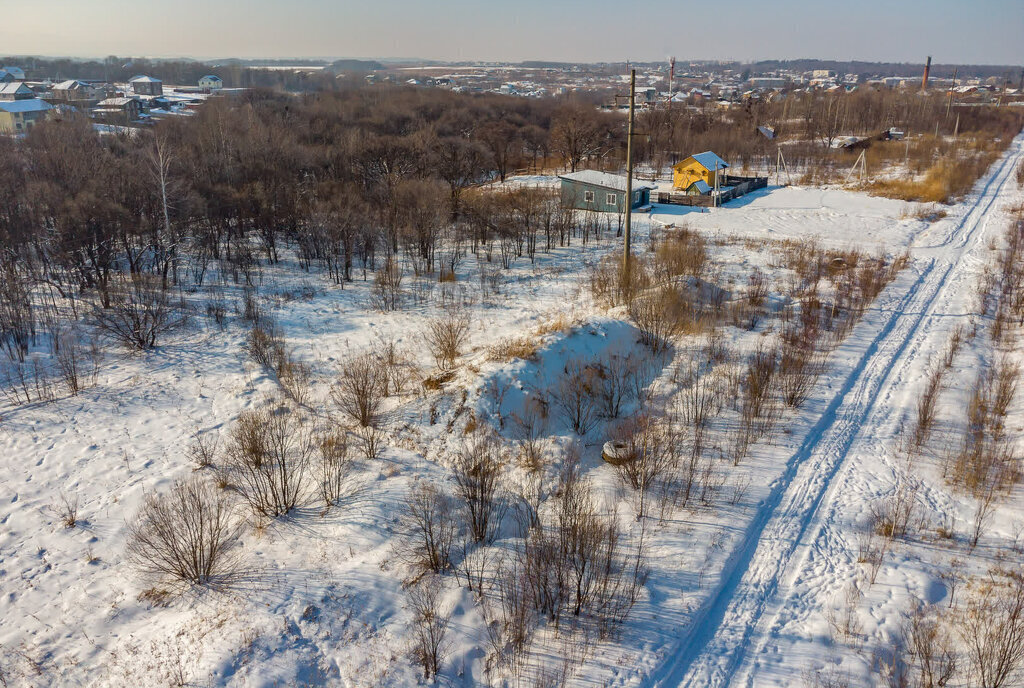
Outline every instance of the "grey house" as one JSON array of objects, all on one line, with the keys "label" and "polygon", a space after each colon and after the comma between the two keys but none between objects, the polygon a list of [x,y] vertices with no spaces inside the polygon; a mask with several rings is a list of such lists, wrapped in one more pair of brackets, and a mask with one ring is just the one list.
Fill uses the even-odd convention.
[{"label": "grey house", "polygon": [[[593,170],[584,170],[559,176],[561,183],[561,200],[563,205],[577,209],[605,212],[625,212],[625,203],[626,177]],[[634,208],[650,205],[650,193],[655,187],[634,179],[632,193],[633,197],[631,205]]]}]

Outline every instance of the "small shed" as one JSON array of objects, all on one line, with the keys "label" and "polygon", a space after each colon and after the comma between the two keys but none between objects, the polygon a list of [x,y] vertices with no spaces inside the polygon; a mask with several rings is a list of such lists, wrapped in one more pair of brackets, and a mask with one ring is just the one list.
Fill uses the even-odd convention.
[{"label": "small shed", "polygon": [[143,75],[138,75],[129,80],[133,92],[137,95],[154,96],[158,96],[162,95],[162,81],[156,78]]},{"label": "small shed", "polygon": [[673,167],[673,187],[680,190],[687,190],[695,181],[703,181],[709,186],[713,187],[718,173],[730,167],[724,160],[712,151],[705,152],[692,155],[677,163]]},{"label": "small shed", "polygon": [[690,196],[707,195],[711,193],[712,188],[708,183],[701,179],[699,179],[683,190],[685,194]]},{"label": "small shed", "polygon": [[[604,212],[625,212],[625,206],[627,177],[594,170],[584,170],[559,176],[561,183],[561,202],[567,207],[583,210],[592,210]],[[656,187],[634,179],[631,208],[636,208],[650,205],[650,192]]]}]

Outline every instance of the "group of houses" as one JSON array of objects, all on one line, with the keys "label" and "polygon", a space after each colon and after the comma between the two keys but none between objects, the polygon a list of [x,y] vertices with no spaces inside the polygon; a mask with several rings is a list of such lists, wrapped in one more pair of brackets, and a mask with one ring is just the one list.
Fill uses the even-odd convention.
[{"label": "group of houses", "polygon": [[173,94],[165,94],[162,80],[148,75],[137,75],[120,85],[97,81],[70,79],[55,83],[49,80],[34,82],[27,80],[24,70],[17,67],[3,66],[0,70],[0,134],[25,134],[40,121],[59,111],[82,111],[101,124],[124,125],[133,124],[150,117],[174,112],[177,107],[199,104],[202,97],[196,94],[214,94],[223,90],[223,82],[217,75],[206,75],[199,79],[196,87],[175,89]]},{"label": "group of houses", "polygon": [[[672,166],[672,192],[657,193],[658,202],[688,205],[715,205],[767,185],[767,178],[730,176],[727,172],[729,164],[711,150],[691,155]],[[559,175],[561,201],[566,206],[582,210],[623,213],[627,202],[625,176],[594,170],[583,170]],[[641,210],[649,209],[653,193],[659,188],[653,184],[634,179],[629,207]]]}]

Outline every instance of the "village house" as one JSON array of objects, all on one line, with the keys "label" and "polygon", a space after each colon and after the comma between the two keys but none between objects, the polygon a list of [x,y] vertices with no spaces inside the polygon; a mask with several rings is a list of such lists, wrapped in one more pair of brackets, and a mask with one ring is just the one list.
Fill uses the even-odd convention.
[{"label": "village house", "polygon": [[23,100],[35,98],[35,92],[23,83],[19,82],[10,82],[8,83],[0,83],[0,101],[10,101]]},{"label": "village house", "polygon": [[[626,196],[626,177],[594,170],[584,170],[559,176],[561,183],[561,203],[567,207],[583,210],[593,210],[603,212],[624,212]],[[636,208],[650,205],[650,193],[655,186],[634,181],[631,207]]]},{"label": "village house", "polygon": [[126,124],[138,120],[141,108],[139,99],[131,97],[113,97],[101,101],[93,112],[94,116],[119,124],[123,123]]},{"label": "village house", "polygon": [[0,70],[0,82],[21,81],[21,82],[26,81],[26,76],[24,70],[18,67],[10,66],[3,66]]},{"label": "village house", "polygon": [[711,151],[707,151],[699,154],[692,155],[677,163],[673,167],[673,187],[688,194],[704,194],[709,192],[715,185],[718,173],[730,167],[721,157]]},{"label": "village house", "polygon": [[0,101],[0,133],[15,134],[27,133],[36,123],[46,118],[53,106],[40,99],[33,98],[13,101]]},{"label": "village house", "polygon": [[201,77],[198,81],[198,87],[203,91],[209,93],[218,91],[223,88],[223,82],[221,78],[215,75],[208,75]]},{"label": "village house", "polygon": [[97,96],[96,91],[90,84],[80,80],[67,80],[52,86],[52,99],[70,102],[95,100]]},{"label": "village house", "polygon": [[130,85],[134,94],[148,96],[159,96],[163,94],[162,81],[156,78],[143,75],[138,75],[129,80]]}]

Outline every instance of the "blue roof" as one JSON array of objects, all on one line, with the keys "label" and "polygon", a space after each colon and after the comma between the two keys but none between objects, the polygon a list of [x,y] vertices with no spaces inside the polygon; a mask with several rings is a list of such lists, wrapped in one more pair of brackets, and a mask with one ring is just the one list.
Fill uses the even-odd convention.
[{"label": "blue roof", "polygon": [[724,169],[730,166],[721,158],[716,154],[711,151],[707,151],[701,153],[692,155],[691,157],[708,170],[715,170],[717,165],[717,169]]},{"label": "blue roof", "polygon": [[27,99],[23,100],[0,102],[0,110],[11,113],[18,113],[44,111],[52,109],[51,105],[40,99]]},{"label": "blue roof", "polygon": [[711,190],[710,185],[706,182],[702,180],[699,180],[691,184],[691,188],[696,187],[699,193],[704,194],[708,194]]}]

